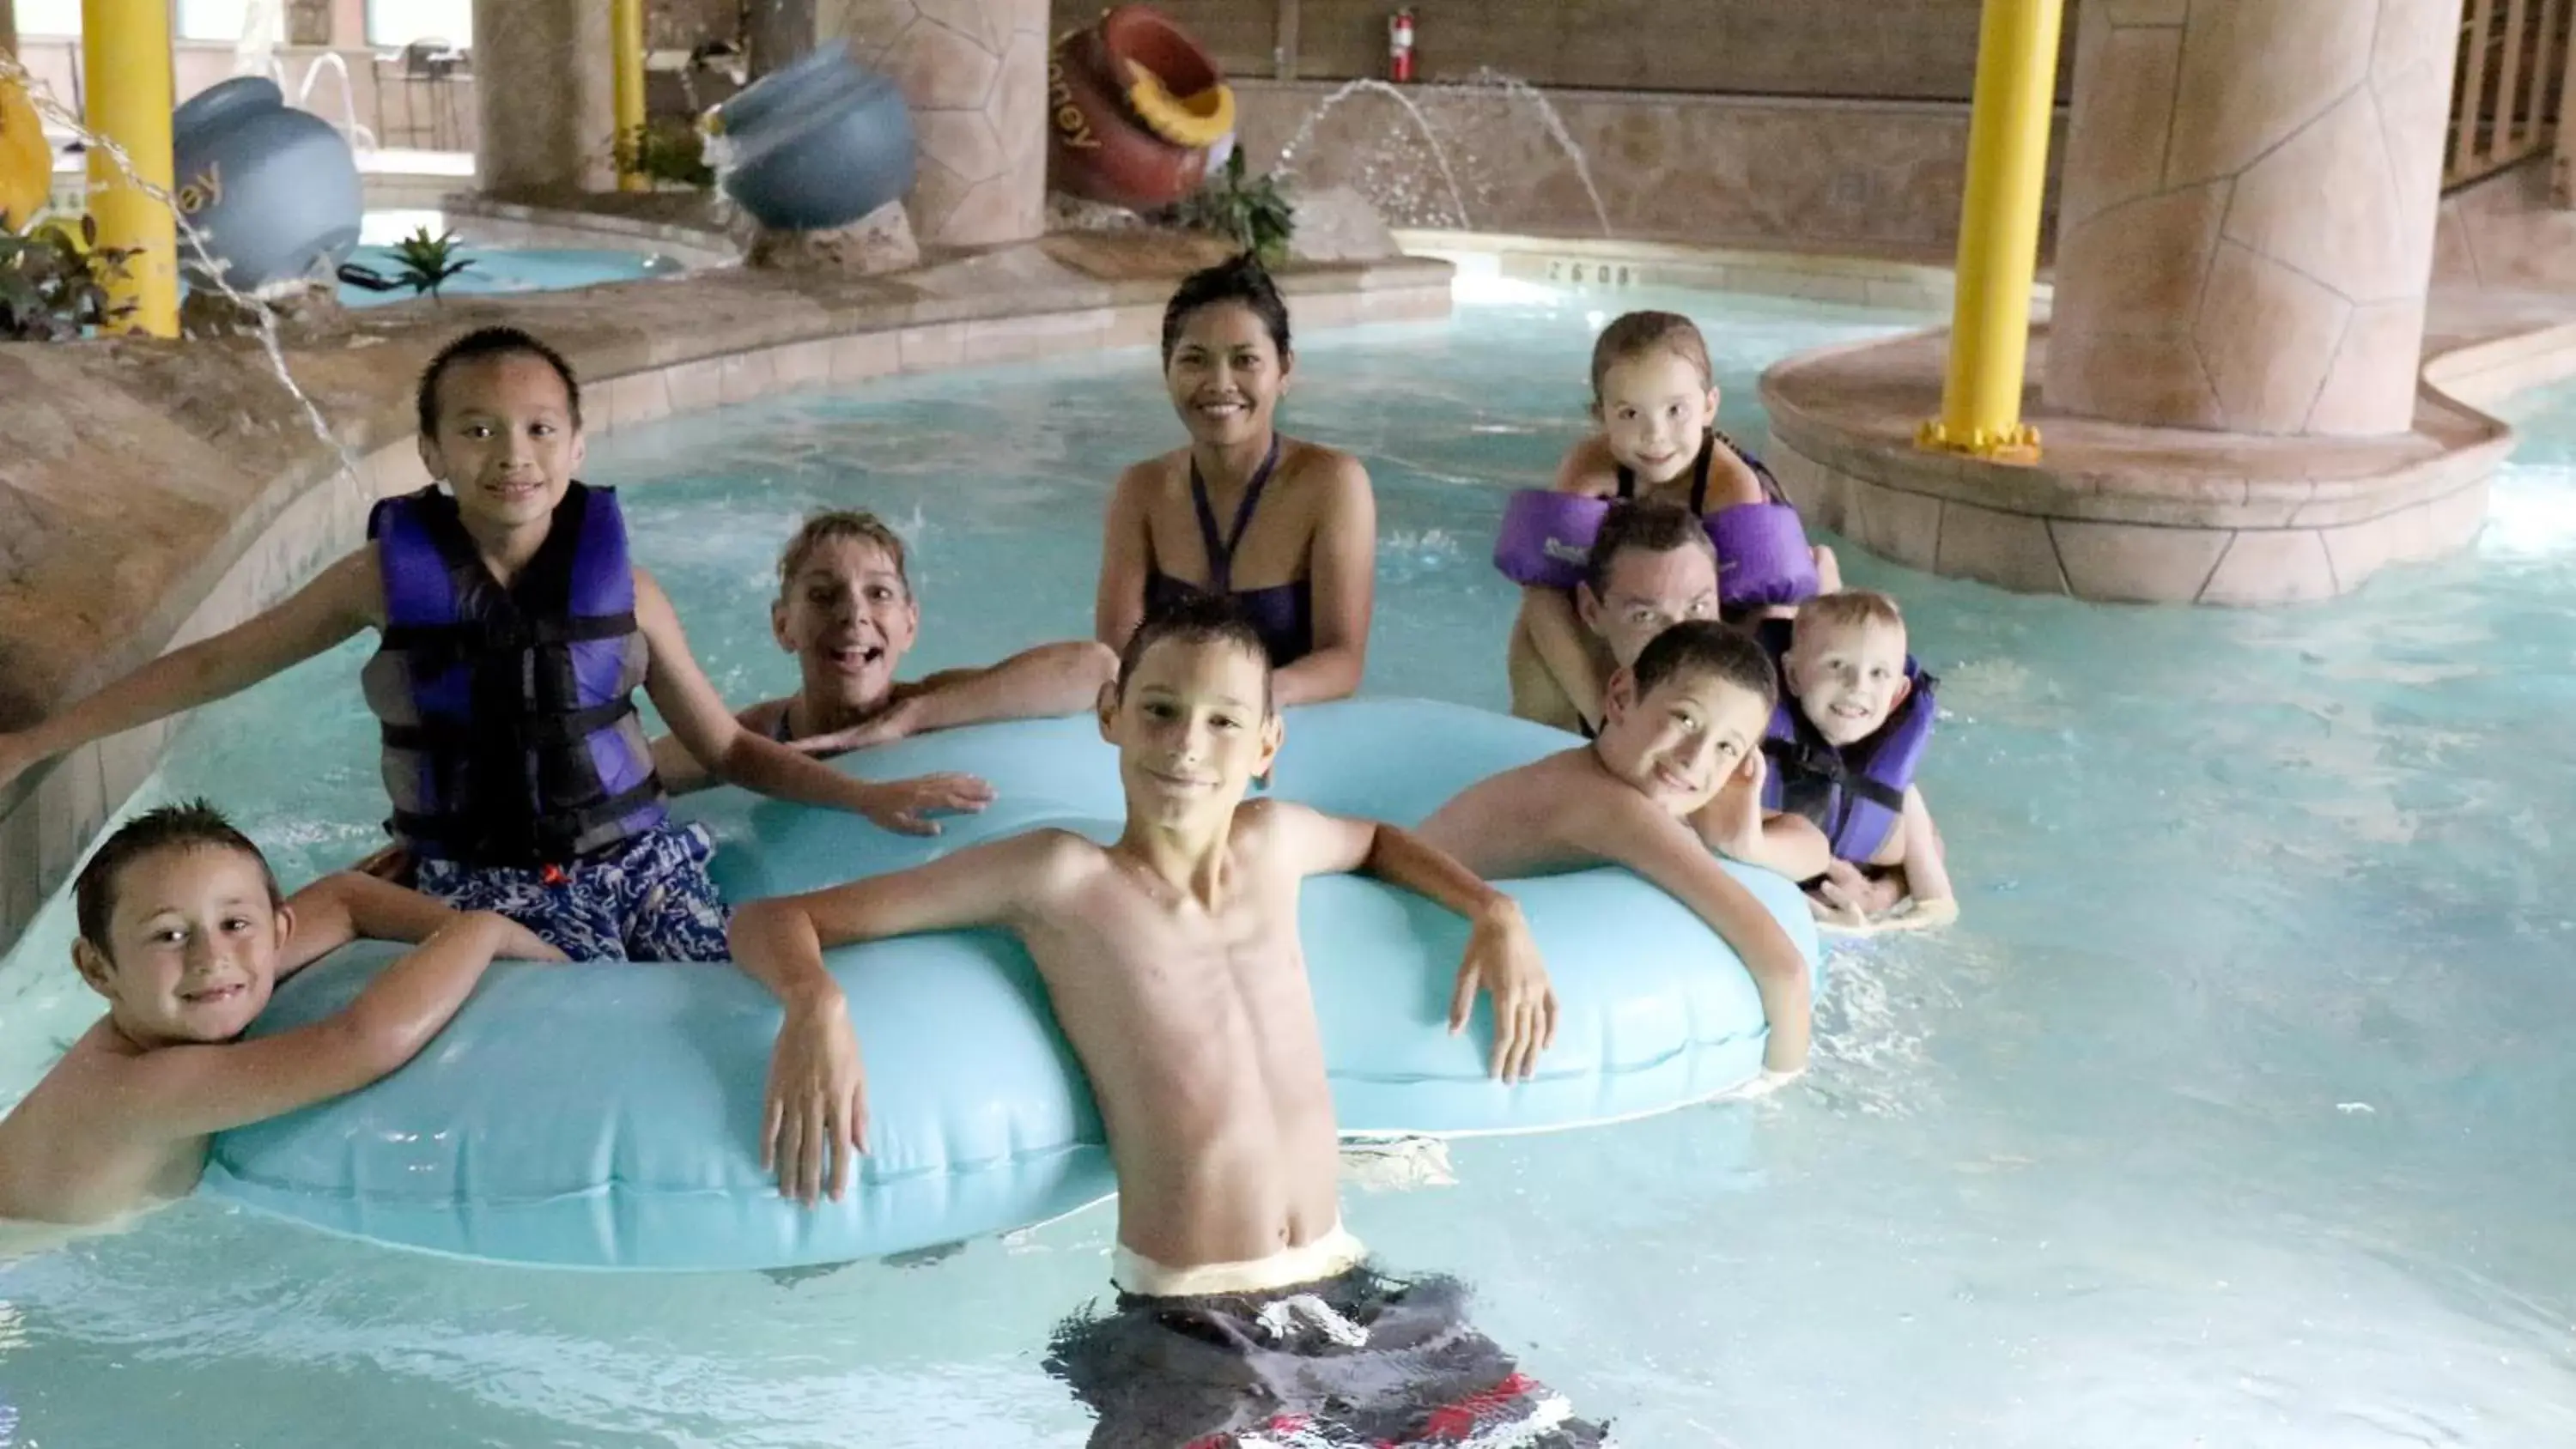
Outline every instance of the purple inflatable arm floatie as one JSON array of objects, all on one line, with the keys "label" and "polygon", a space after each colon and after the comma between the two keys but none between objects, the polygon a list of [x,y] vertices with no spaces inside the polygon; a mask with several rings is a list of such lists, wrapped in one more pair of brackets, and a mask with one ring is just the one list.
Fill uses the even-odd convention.
[{"label": "purple inflatable arm floatie", "polygon": [[1571,589],[1583,581],[1592,542],[1613,503],[1609,500],[1546,490],[1521,490],[1512,495],[1492,554],[1495,567],[1514,582],[1529,586]]}]

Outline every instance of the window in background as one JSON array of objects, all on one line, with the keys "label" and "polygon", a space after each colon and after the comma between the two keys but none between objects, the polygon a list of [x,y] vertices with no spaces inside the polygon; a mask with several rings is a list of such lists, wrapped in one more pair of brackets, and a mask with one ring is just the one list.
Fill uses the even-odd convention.
[{"label": "window in background", "polygon": [[367,0],[367,43],[379,47],[399,47],[421,39],[438,39],[460,48],[471,46],[472,0]]},{"label": "window in background", "polygon": [[81,35],[81,0],[15,0],[14,13],[16,28],[22,37]]},{"label": "window in background", "polygon": [[174,19],[175,38],[181,41],[235,43],[241,38],[250,0],[177,0]]}]

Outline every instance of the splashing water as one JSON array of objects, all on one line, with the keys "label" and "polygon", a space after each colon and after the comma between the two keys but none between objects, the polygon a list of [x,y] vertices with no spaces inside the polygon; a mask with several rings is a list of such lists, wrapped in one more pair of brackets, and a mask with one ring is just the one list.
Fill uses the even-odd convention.
[{"label": "splashing water", "polygon": [[1591,173],[1585,153],[1573,139],[1562,118],[1545,93],[1524,79],[1482,66],[1463,81],[1447,88],[1461,90],[1500,90],[1510,98],[1534,104],[1550,137],[1556,141],[1574,168],[1594,208],[1604,237],[1614,234],[1602,196]]},{"label": "splashing water", "polygon": [[1346,98],[1362,92],[1379,93],[1393,99],[1411,119],[1436,161],[1461,230],[1473,225],[1445,147],[1414,100],[1401,88],[1373,78],[1360,78],[1348,82],[1331,93],[1307,116],[1280,154],[1278,170],[1283,177],[1296,175],[1296,157],[1311,140],[1315,126]]},{"label": "splashing water", "polygon": [[278,381],[299,407],[315,437],[338,459],[341,473],[355,486],[360,483],[354,452],[333,433],[319,408],[294,378],[285,356],[275,311],[261,297],[238,290],[223,279],[226,263],[214,255],[202,230],[191,223],[171,192],[144,177],[119,143],[87,127],[78,113],[61,103],[46,86],[9,55],[0,52],[0,78],[16,81],[40,115],[74,133],[86,146],[103,155],[133,187],[168,210],[184,243],[195,253],[203,281],[254,319],[256,334]]},{"label": "splashing water", "polygon": [[1461,229],[1473,226],[1450,155],[1415,96],[1419,94],[1432,99],[1483,99],[1498,93],[1507,103],[1524,101],[1534,105],[1545,131],[1571,163],[1593,207],[1603,237],[1615,234],[1586,156],[1545,92],[1521,78],[1485,66],[1459,80],[1400,87],[1371,77],[1352,80],[1330,93],[1309,112],[1280,154],[1279,169],[1283,175],[1296,175],[1296,159],[1311,142],[1317,126],[1340,104],[1356,94],[1382,94],[1400,105],[1432,152]]}]

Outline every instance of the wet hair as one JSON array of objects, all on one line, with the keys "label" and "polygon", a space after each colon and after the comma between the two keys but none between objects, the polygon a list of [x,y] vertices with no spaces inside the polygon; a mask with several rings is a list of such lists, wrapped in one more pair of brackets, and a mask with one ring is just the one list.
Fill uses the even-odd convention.
[{"label": "wet hair", "polygon": [[1640,700],[1664,682],[1708,675],[1759,696],[1767,713],[1778,704],[1778,689],[1775,665],[1754,637],[1734,627],[1712,620],[1694,620],[1675,624],[1655,636],[1640,653],[1631,671],[1637,696]]},{"label": "wet hair", "polygon": [[466,333],[441,348],[421,372],[416,394],[417,428],[421,438],[435,438],[440,412],[439,385],[448,371],[461,364],[491,358],[518,355],[534,356],[548,364],[560,378],[566,391],[572,424],[578,429],[582,422],[580,386],[571,364],[560,352],[530,333],[516,327],[489,326]]},{"label": "wet hair", "polygon": [[275,877],[261,851],[206,800],[196,799],[147,811],[120,827],[103,842],[77,875],[74,890],[78,934],[104,954],[109,952],[111,924],[122,874],[137,861],[166,851],[216,849],[235,851],[259,865],[272,908],[283,904]]},{"label": "wet hair", "polygon": [[1812,597],[1799,606],[1792,632],[1792,648],[1813,630],[1847,627],[1884,626],[1903,631],[1906,626],[1899,606],[1891,596],[1875,590],[1847,589],[1842,591]]},{"label": "wet hair", "polygon": [[1706,341],[1692,320],[1682,314],[1660,311],[1632,311],[1612,320],[1598,336],[1591,358],[1590,373],[1594,407],[1600,407],[1602,389],[1610,367],[1659,351],[1671,352],[1695,369],[1704,387],[1715,383]]},{"label": "wet hair", "polygon": [[1272,710],[1272,670],[1267,647],[1245,614],[1225,595],[1194,593],[1152,613],[1133,631],[1121,652],[1114,698],[1123,703],[1128,680],[1147,652],[1159,643],[1224,644],[1245,652],[1262,666],[1263,706],[1265,714]]},{"label": "wet hair", "polygon": [[1606,597],[1609,580],[1618,555],[1631,550],[1660,553],[1693,547],[1715,559],[1715,553],[1701,520],[1679,505],[1656,502],[1615,503],[1604,518],[1596,534],[1586,562],[1585,583],[1596,600]]},{"label": "wet hair", "polygon": [[1259,318],[1283,360],[1291,351],[1288,309],[1272,277],[1252,253],[1246,252],[1218,265],[1188,275],[1167,302],[1160,334],[1163,365],[1168,369],[1189,316],[1212,305],[1235,303],[1248,308]]},{"label": "wet hair", "polygon": [[785,599],[796,576],[815,549],[829,542],[848,540],[875,545],[889,557],[908,597],[911,592],[906,548],[901,538],[875,514],[864,510],[830,510],[809,515],[781,552],[778,568],[781,600]]}]

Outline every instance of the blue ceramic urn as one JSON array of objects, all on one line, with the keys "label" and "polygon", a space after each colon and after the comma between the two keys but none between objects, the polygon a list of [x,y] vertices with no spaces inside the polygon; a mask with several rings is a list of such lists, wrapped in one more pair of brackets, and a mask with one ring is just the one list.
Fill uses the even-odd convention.
[{"label": "blue ceramic urn", "polygon": [[724,139],[721,185],[727,195],[764,226],[775,231],[825,229],[849,224],[910,191],[915,175],[914,131],[907,104],[894,81],[860,67],[840,45],[821,48],[760,80],[718,107],[718,132]]},{"label": "blue ceramic urn", "polygon": [[[207,249],[223,266],[224,283],[244,292],[303,277],[330,278],[359,241],[364,198],[351,147],[337,129],[309,112],[287,107],[275,82],[263,76],[242,76],[219,83],[179,106],[173,118],[176,199],[183,219],[203,233]],[[196,249],[182,237],[179,259],[194,281],[205,281],[205,267]]]}]

